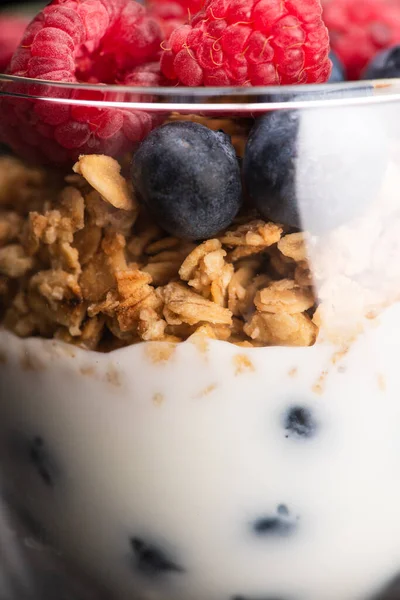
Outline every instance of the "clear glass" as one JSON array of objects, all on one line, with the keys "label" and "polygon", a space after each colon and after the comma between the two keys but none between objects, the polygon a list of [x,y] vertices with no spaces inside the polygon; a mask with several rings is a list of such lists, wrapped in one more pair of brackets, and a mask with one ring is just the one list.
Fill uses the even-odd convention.
[{"label": "clear glass", "polygon": [[[400,597],[400,434],[400,80],[282,88],[212,89],[138,88],[60,84],[0,76],[0,83],[0,252],[0,600],[76,599],[80,600],[394,600]],[[163,221],[143,209],[143,199],[131,188],[130,163],[142,140],[163,123],[189,120],[229,135],[239,157],[245,200],[238,217],[221,231],[189,242],[163,232]],[[85,171],[79,155],[102,153],[118,159],[122,177],[111,163],[88,163]],[[206,171],[212,180],[217,166],[210,160]],[[265,217],[267,208],[288,221]],[[279,212],[284,196],[290,209]]]}]

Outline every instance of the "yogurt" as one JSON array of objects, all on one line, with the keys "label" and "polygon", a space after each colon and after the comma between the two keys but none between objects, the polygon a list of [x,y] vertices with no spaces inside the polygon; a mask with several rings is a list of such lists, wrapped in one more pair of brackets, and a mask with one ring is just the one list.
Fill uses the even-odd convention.
[{"label": "yogurt", "polygon": [[220,341],[189,341],[176,345],[152,342],[139,344],[106,354],[82,350],[54,340],[34,339],[21,340],[3,330],[0,334],[0,441],[4,494],[17,509],[24,511],[43,527],[52,545],[84,572],[93,577],[119,600],[363,600],[374,597],[400,573],[400,486],[397,482],[400,468],[400,385],[398,358],[400,354],[400,304],[389,309],[347,348],[323,342],[307,348],[243,348]]}]

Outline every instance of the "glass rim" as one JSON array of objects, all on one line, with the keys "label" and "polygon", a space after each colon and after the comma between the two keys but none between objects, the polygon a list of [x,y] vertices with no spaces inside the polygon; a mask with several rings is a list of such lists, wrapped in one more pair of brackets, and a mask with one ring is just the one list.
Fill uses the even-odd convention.
[{"label": "glass rim", "polygon": [[[343,106],[379,104],[400,101],[400,78],[332,83],[277,86],[249,87],[150,87],[109,84],[93,84],[36,79],[0,73],[0,84],[9,84],[7,90],[0,88],[0,97],[42,100],[48,102],[81,106],[91,106],[101,108],[127,108],[157,112],[164,111],[192,112],[198,110],[209,112],[218,112],[239,110],[247,112],[264,112],[268,110],[296,108],[317,108],[327,106]],[[49,94],[49,88],[68,90],[72,92],[96,91],[106,94],[123,94],[135,96],[135,101],[106,99],[87,99],[64,97]],[[35,94],[23,92],[23,86],[35,86]],[[12,84],[19,87],[17,92],[12,90]]]}]

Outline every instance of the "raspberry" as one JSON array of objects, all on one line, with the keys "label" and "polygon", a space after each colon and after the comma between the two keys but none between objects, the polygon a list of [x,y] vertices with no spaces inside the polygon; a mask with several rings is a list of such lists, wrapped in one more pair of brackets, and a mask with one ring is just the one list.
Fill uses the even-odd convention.
[{"label": "raspberry", "polygon": [[167,0],[157,0],[148,4],[148,9],[151,16],[158,21],[162,31],[164,39],[168,39],[172,32],[178,27],[184,24],[188,19],[188,13],[180,3]]},{"label": "raspberry", "polygon": [[[26,30],[21,43],[10,62],[9,73],[16,75],[53,81],[101,83],[123,83],[134,70],[147,61],[157,60],[161,38],[160,28],[141,5],[133,0],[53,0],[31,23]],[[153,127],[153,118],[145,112],[132,110],[73,105],[67,100],[84,100],[95,101],[119,99],[103,92],[90,92],[77,89],[71,90],[51,86],[45,87],[32,84],[21,87],[21,93],[66,99],[66,103],[55,103],[51,101],[11,99],[4,96],[1,105],[3,115],[7,113],[7,118],[2,118],[1,133],[2,139],[24,158],[61,163],[76,160],[79,154],[96,153],[118,155],[130,149],[134,143],[142,140]],[[17,91],[13,85],[12,91]]]},{"label": "raspberry", "polygon": [[156,19],[159,23],[163,33],[164,39],[168,39],[172,32],[178,27],[189,21],[191,17],[199,11],[204,3],[204,0],[152,0],[148,5],[149,11],[152,17]]},{"label": "raspberry", "polygon": [[9,15],[0,15],[0,72],[5,71],[15,50],[20,42],[22,38],[28,22],[25,18]]},{"label": "raspberry", "polygon": [[347,78],[351,80],[358,79],[362,71],[370,60],[380,51],[400,42],[400,3],[396,0],[329,0],[324,5],[324,18],[329,30],[332,48],[345,66]]},{"label": "raspberry", "polygon": [[174,31],[169,38],[168,47],[162,54],[161,69],[166,77],[186,86],[228,86],[297,84],[327,81],[330,75],[331,63],[328,57],[329,49],[328,33],[321,17],[321,5],[319,0],[227,0],[208,0],[203,8],[192,20],[190,25],[186,25]]}]

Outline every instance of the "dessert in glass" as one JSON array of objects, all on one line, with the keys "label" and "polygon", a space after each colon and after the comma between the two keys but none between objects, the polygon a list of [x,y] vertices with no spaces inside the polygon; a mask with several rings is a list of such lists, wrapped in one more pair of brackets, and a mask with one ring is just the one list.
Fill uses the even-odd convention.
[{"label": "dessert in glass", "polygon": [[131,0],[55,0],[29,26],[0,83],[0,375],[0,476],[3,564],[0,573],[0,590],[7,600],[69,598],[79,600],[393,600],[400,597],[399,485],[400,351],[400,82],[394,69],[396,47],[387,48],[366,67],[362,80],[332,83],[329,40],[318,0],[254,1],[212,0],[192,6],[189,21],[184,25],[184,4],[152,3],[146,8]]}]

